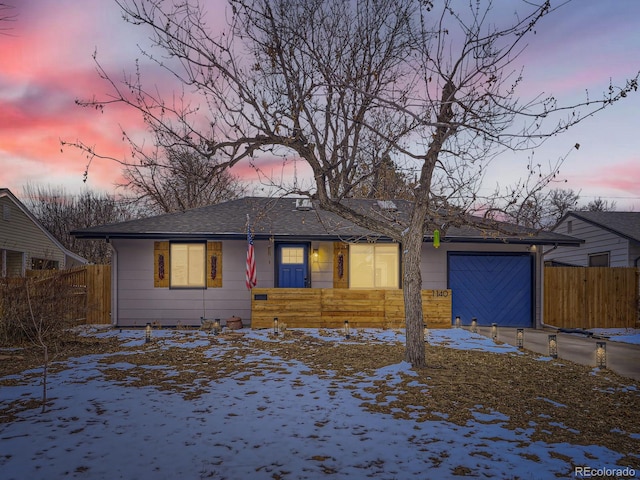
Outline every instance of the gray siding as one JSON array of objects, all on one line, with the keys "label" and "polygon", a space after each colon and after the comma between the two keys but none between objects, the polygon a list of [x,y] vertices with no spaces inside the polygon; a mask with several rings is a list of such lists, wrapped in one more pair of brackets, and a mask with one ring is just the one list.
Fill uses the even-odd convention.
[{"label": "gray siding", "polygon": [[[0,197],[0,250],[6,250],[7,263],[5,267],[6,275],[24,275],[23,264],[26,269],[30,269],[32,257],[58,262],[59,268],[65,268],[65,255],[41,228],[37,225],[8,197]],[[4,216],[6,210],[9,217]]]},{"label": "gray siding", "polygon": [[[546,248],[545,261],[555,261],[572,265],[585,267],[589,265],[589,254],[609,253],[611,267],[624,267],[633,266],[633,259],[630,255],[629,241],[615,234],[583,220],[568,216],[554,231],[558,233],[567,234],[586,241],[579,247],[559,247],[555,249]],[[568,221],[572,222],[571,232],[568,231]]]},{"label": "gray siding", "polygon": [[[250,293],[245,285],[246,242],[234,241],[224,241],[222,248],[222,288],[188,289],[154,288],[153,240],[112,240],[112,246],[117,251],[114,268],[114,282],[117,286],[117,295],[114,299],[113,311],[117,313],[113,323],[121,325],[144,325],[149,322],[157,321],[164,325],[200,325],[200,317],[225,319],[234,315],[242,318],[244,323],[249,324],[251,305]],[[268,248],[268,241],[256,241],[255,246],[258,286],[269,287],[273,285],[273,249]]]}]

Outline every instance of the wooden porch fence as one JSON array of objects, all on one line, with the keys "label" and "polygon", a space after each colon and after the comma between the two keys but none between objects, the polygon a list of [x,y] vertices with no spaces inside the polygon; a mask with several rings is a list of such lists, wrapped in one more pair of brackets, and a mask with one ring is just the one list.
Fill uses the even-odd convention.
[{"label": "wooden porch fence", "polygon": [[30,270],[26,272],[26,277],[41,277],[51,275],[58,275],[68,286],[73,287],[74,295],[74,300],[69,303],[70,316],[87,324],[111,324],[111,265],[87,265],[73,269],[56,271],[46,270]]},{"label": "wooden porch fence", "polygon": [[[404,303],[402,290],[313,289],[309,288],[293,289],[271,288],[254,288],[252,292],[251,313],[251,328],[272,328],[274,316],[291,328],[341,328],[347,319],[352,328],[404,328]],[[451,290],[422,290],[424,317],[430,328],[451,328]]]},{"label": "wooden porch fence", "polygon": [[544,273],[544,323],[561,328],[579,328],[583,329],[600,328],[634,328],[638,326],[639,292],[639,269],[618,267],[546,267]]}]

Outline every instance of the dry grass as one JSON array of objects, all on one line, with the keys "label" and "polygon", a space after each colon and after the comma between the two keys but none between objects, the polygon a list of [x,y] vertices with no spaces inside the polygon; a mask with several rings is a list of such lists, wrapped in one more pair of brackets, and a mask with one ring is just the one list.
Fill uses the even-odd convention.
[{"label": "dry grass", "polygon": [[[287,331],[287,341],[271,342],[245,338],[241,334],[231,333],[222,336],[227,346],[218,350],[213,358],[209,354],[212,346],[181,348],[174,337],[172,347],[157,341],[135,348],[124,348],[114,340],[79,339],[67,345],[67,357],[109,352],[100,362],[101,372],[111,381],[130,386],[148,386],[175,391],[188,399],[200,396],[209,390],[211,382],[232,376],[239,382],[252,376],[262,376],[269,372],[287,372],[292,362],[301,362],[309,369],[303,373],[330,379],[329,393],[348,388],[365,409],[419,422],[445,419],[461,426],[470,421],[490,423],[498,421],[513,429],[529,430],[531,441],[538,441],[602,446],[629,456],[623,460],[629,467],[640,469],[638,458],[634,453],[640,451],[640,387],[638,383],[609,371],[594,374],[592,368],[565,361],[552,362],[540,361],[535,353],[499,354],[476,351],[464,351],[435,346],[428,347],[427,356],[430,366],[394,384],[383,380],[372,382],[368,379],[376,369],[402,362],[403,345],[387,343],[349,343],[325,342],[296,331]],[[29,355],[14,353],[0,361],[0,378],[37,366]],[[9,406],[0,412],[0,421],[11,421],[15,412],[33,407],[27,401],[21,406]],[[497,411],[509,420],[490,419]],[[187,343],[193,339],[187,331],[180,337]],[[112,366],[121,361],[131,365],[125,369]],[[20,380],[2,378],[0,386]],[[366,396],[359,395],[355,390],[363,385]],[[66,365],[59,361],[52,368],[61,370]],[[271,355],[256,361],[255,356],[266,353]],[[485,420],[478,420],[476,415],[488,414]],[[149,365],[168,367],[148,369]]]}]

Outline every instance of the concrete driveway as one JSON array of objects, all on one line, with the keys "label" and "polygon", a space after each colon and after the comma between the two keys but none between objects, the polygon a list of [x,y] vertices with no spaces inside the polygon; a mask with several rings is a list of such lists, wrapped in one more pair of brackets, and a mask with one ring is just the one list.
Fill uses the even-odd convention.
[{"label": "concrete driveway", "polygon": [[[597,338],[575,333],[562,333],[552,329],[524,329],[524,349],[548,356],[548,334],[557,334],[558,358],[569,360],[581,364],[596,367],[595,355],[596,349],[596,342],[606,341],[606,360],[607,368],[623,376],[640,381],[640,345],[609,341],[605,338]],[[516,345],[516,328],[499,327],[497,340],[501,342]],[[478,327],[478,333],[490,337],[491,333],[490,327]]]}]

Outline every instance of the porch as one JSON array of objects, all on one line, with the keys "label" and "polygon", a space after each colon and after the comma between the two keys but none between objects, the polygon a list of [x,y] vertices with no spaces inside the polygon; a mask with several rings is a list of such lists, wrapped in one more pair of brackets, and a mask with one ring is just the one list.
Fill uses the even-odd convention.
[{"label": "porch", "polygon": [[[270,288],[253,288],[251,300],[251,328],[272,328],[274,317],[291,328],[341,328],[347,319],[351,328],[403,328],[405,324],[403,291],[399,289],[359,290],[354,289]],[[451,308],[451,290],[422,290],[423,317],[430,328],[450,328],[452,323]]]}]

